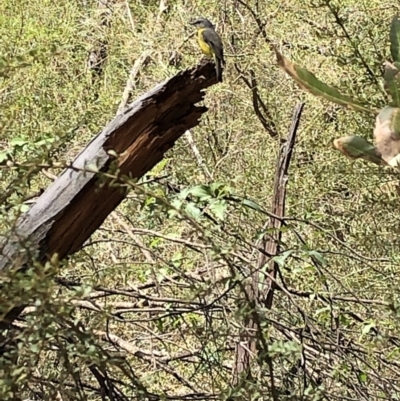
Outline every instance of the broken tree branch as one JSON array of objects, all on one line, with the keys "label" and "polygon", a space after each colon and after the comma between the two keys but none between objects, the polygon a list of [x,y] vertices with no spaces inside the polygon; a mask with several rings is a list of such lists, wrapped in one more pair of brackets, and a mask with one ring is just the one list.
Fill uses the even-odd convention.
[{"label": "broken tree branch", "polygon": [[[291,161],[292,153],[294,148],[297,130],[299,125],[304,103],[302,103],[296,106],[288,136],[280,151],[275,179],[273,200],[271,213],[278,217],[270,217],[268,228],[273,230],[272,234],[263,238],[265,253],[260,253],[258,264],[258,271],[261,271],[266,262],[266,255],[271,255],[275,256],[279,254],[280,250],[280,245],[282,234],[281,230],[282,224],[282,219],[285,215],[286,187],[288,179],[288,169]],[[267,285],[264,289],[263,299],[267,308],[271,310],[274,290],[276,286],[275,282],[269,279]],[[275,279],[277,274],[278,266],[276,262],[271,258],[268,262],[269,266],[267,274]]]},{"label": "broken tree branch", "polygon": [[[125,176],[137,180],[161,161],[165,153],[184,132],[197,125],[201,116],[207,111],[207,107],[195,105],[204,98],[204,89],[217,83],[213,62],[203,62],[199,66],[183,71],[157,86],[137,99],[125,112],[115,118],[102,132],[98,134],[78,156],[69,168],[64,171],[59,178],[50,185],[28,212],[19,219],[12,231],[2,235],[0,249],[0,270],[15,268],[17,270],[24,269],[30,261],[46,262],[56,254],[62,259],[80,249],[82,245],[126,196],[128,188],[101,176],[112,170],[122,180]],[[9,321],[16,317],[23,308],[22,304],[9,313],[5,320]]]},{"label": "broken tree branch", "polygon": [[[272,307],[272,303],[278,266],[272,258],[280,252],[279,246],[281,239],[281,231],[282,219],[285,213],[286,186],[288,179],[288,171],[295,142],[296,135],[304,105],[303,103],[296,106],[288,136],[281,148],[277,163],[277,167],[276,171],[271,215],[266,227],[274,229],[271,235],[265,236],[262,241],[262,248],[265,252],[260,252],[257,265],[251,276],[251,281],[246,287],[246,301],[250,305],[244,318],[244,327],[240,335],[240,341],[237,345],[236,352],[235,365],[233,371],[232,384],[236,386],[243,380],[247,380],[251,381],[252,376],[251,371],[251,361],[257,354],[257,334],[262,335],[259,331],[260,327],[259,320],[256,309],[261,303],[265,303],[266,307],[270,309]],[[269,367],[269,372],[271,383],[271,392],[275,401],[275,388],[273,375],[272,362],[271,358],[266,354],[264,357]],[[271,277],[265,281],[261,286],[260,281],[261,272],[263,268],[267,263],[269,264],[267,277]],[[267,349],[263,351],[267,353]]]}]

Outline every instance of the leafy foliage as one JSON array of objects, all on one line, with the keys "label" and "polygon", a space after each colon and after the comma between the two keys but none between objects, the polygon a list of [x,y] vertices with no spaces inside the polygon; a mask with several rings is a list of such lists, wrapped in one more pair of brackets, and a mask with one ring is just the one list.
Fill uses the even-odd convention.
[{"label": "leafy foliage", "polygon": [[[54,257],[45,265],[38,264],[33,254],[26,272],[1,272],[0,315],[16,307],[27,305],[13,327],[0,331],[0,399],[87,400],[237,399],[250,400],[395,399],[399,393],[398,343],[399,339],[399,262],[397,172],[381,169],[382,156],[366,138],[371,138],[374,113],[389,136],[398,132],[399,19],[392,14],[398,6],[377,0],[316,1],[294,2],[242,0],[225,4],[206,0],[189,2],[129,1],[125,2],[69,1],[0,1],[0,200],[0,237],[14,236],[15,221],[116,112],[133,63],[146,51],[150,52],[149,60],[141,65],[132,83],[131,98],[137,97],[180,70],[197,63],[201,57],[188,22],[189,16],[203,15],[214,21],[225,45],[227,63],[224,83],[210,89],[206,95],[207,115],[191,134],[209,174],[198,160],[191,144],[182,138],[162,162],[138,182],[126,179],[132,191],[80,251],[64,262]],[[270,210],[275,180],[277,155],[299,97],[307,101],[289,171],[285,214],[280,229],[270,225],[275,217]],[[235,377],[237,350],[253,334],[257,340],[257,350],[250,350],[252,375]],[[268,134],[254,109],[254,93],[242,78],[254,83],[279,135],[275,139]],[[269,283],[275,289],[272,309],[250,300],[251,293],[260,290],[260,299]],[[281,232],[278,255],[262,254],[263,242]],[[329,145],[338,132],[344,135],[333,143],[351,158],[362,158],[376,164],[349,163]],[[277,44],[281,64],[309,94],[299,91],[293,80],[275,65],[271,43]],[[386,94],[380,82],[382,60],[389,59],[388,32],[391,19],[390,38],[391,63],[384,74]],[[272,264],[280,270],[272,282],[270,271]],[[288,61],[299,59],[306,69]],[[259,274],[259,281],[252,287],[254,274]],[[257,268],[262,255],[267,263]],[[249,320],[258,323],[248,331]]]},{"label": "leafy foliage", "polygon": [[[392,20],[390,31],[390,36],[391,52],[394,63],[386,63],[384,75],[385,88],[390,95],[392,99],[388,106],[383,108],[377,117],[374,132],[374,137],[376,144],[376,148],[363,138],[355,136],[349,136],[336,139],[333,143],[335,148],[340,151],[351,159],[361,158],[376,164],[387,164],[394,168],[398,169],[399,163],[397,159],[398,154],[400,158],[400,125],[398,120],[400,100],[399,96],[400,90],[399,58],[400,28],[400,22],[396,15]],[[298,83],[300,87],[309,91],[316,96],[320,96],[330,101],[341,105],[350,107],[358,111],[367,111],[368,109],[359,102],[341,94],[335,89],[323,83],[307,70],[293,64],[276,50],[278,64]],[[338,18],[337,9],[330,7],[336,19]]]},{"label": "leafy foliage", "polygon": [[276,49],[276,53],[279,66],[283,68],[296,82],[300,87],[307,90],[314,95],[322,97],[327,100],[337,104],[351,108],[355,110],[372,113],[373,111],[369,109],[366,105],[356,100],[342,94],[334,88],[327,85],[321,81],[313,74],[306,69],[293,64],[280,53]]}]

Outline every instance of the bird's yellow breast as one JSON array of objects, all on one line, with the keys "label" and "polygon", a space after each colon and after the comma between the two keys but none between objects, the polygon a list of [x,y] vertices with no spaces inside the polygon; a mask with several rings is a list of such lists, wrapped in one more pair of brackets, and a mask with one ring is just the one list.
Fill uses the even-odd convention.
[{"label": "bird's yellow breast", "polygon": [[212,56],[213,54],[212,50],[208,44],[204,41],[203,34],[204,28],[198,30],[198,42],[201,49],[204,54],[208,56]]}]

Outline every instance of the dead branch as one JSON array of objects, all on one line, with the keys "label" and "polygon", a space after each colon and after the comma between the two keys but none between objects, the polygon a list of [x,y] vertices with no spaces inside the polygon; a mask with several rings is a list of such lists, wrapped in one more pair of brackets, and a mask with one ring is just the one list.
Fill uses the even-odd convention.
[{"label": "dead branch", "polygon": [[[272,258],[280,253],[279,244],[281,240],[281,232],[280,230],[285,211],[286,186],[288,179],[288,171],[295,142],[296,135],[300,119],[304,104],[299,104],[295,110],[288,136],[285,142],[281,147],[278,159],[274,187],[274,191],[271,214],[266,228],[273,228],[274,232],[269,236],[265,236],[262,240],[263,244],[262,248],[265,252],[260,252],[256,269],[252,274],[252,280],[246,287],[247,301],[249,304],[250,310],[244,320],[244,328],[240,335],[240,341],[237,345],[235,365],[233,373],[232,383],[237,386],[242,379],[251,379],[251,360],[257,353],[257,332],[260,328],[256,308],[263,301],[267,308],[271,309],[274,290],[276,286],[276,278],[278,266]],[[260,272],[267,263],[269,264],[266,277],[268,278],[262,287],[260,285]],[[275,400],[272,367],[272,361],[266,356],[266,361],[269,366],[269,371],[271,382],[271,391]]]},{"label": "dead branch", "polygon": [[250,80],[246,77],[244,73],[236,63],[235,68],[238,72],[241,75],[239,76],[246,85],[252,92],[252,99],[253,107],[255,114],[264,128],[272,138],[275,138],[278,134],[277,128],[272,116],[272,115],[263,101],[259,93],[258,86],[254,70],[251,69],[249,70]]},{"label": "dead branch", "polygon": [[128,80],[124,90],[120,104],[117,111],[117,115],[122,114],[125,109],[129,100],[129,98],[134,87],[134,83],[136,78],[140,71],[141,67],[145,65],[150,61],[151,51],[147,50],[142,53],[136,60],[130,72]]},{"label": "dead branch", "polygon": [[[126,196],[129,186],[120,186],[127,177],[138,179],[161,161],[165,153],[184,132],[198,124],[200,118],[208,109],[204,106],[196,106],[204,97],[204,89],[216,83],[215,71],[212,62],[203,62],[199,66],[181,72],[170,79],[160,84],[139,98],[122,114],[118,116],[99,134],[89,144],[77,157],[70,168],[66,169],[57,180],[52,183],[27,213],[18,220],[13,230],[4,235],[0,247],[0,270],[14,268],[18,270],[25,267],[31,259],[44,263],[56,254],[62,259],[80,249],[82,245]],[[6,318],[10,321],[17,316],[23,306],[12,311]],[[116,172],[117,180],[103,179],[111,169]]]},{"label": "dead branch", "polygon": [[[277,256],[280,251],[280,245],[282,234],[281,230],[282,224],[282,219],[285,215],[286,187],[288,179],[288,169],[290,164],[295,142],[297,130],[299,125],[304,103],[301,103],[296,107],[287,139],[282,147],[278,161],[277,171],[275,179],[273,201],[271,212],[277,217],[270,217],[268,228],[275,230],[270,236],[264,238],[264,247],[265,253],[260,253],[258,264],[258,270],[259,272],[266,262],[265,254]],[[276,286],[273,281],[269,280],[264,290],[263,298],[268,309],[272,308],[273,293]],[[278,265],[274,260],[270,259],[269,264],[268,274],[275,279],[278,269]]]},{"label": "dead branch", "polygon": [[196,143],[194,141],[192,134],[190,130],[189,130],[185,132],[184,137],[191,149],[196,159],[198,164],[202,169],[205,175],[209,180],[213,180],[212,174],[210,172],[200,152],[197,147]]}]

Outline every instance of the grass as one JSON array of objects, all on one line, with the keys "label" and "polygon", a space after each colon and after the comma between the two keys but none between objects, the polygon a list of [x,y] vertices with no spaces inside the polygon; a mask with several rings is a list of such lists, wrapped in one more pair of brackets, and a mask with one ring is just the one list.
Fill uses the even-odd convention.
[{"label": "grass", "polygon": [[[114,117],[132,64],[144,51],[151,50],[151,59],[136,78],[132,99],[174,74],[197,63],[201,57],[188,20],[201,14],[216,23],[224,43],[227,63],[223,83],[208,90],[205,101],[210,110],[191,133],[215,181],[223,183],[229,194],[253,200],[266,210],[270,209],[279,139],[286,137],[296,103],[306,102],[289,175],[286,217],[291,217],[283,235],[283,250],[292,252],[280,269],[289,293],[277,291],[272,311],[261,309],[262,335],[270,346],[259,353],[272,355],[276,388],[303,399],[396,399],[398,392],[398,316],[399,258],[397,177],[390,171],[360,161],[350,162],[332,148],[332,138],[355,134],[372,139],[373,118],[332,105],[303,92],[280,70],[249,9],[239,2],[170,1],[168,11],[159,15],[159,1],[116,1],[109,4],[108,24],[102,23],[102,11],[95,1],[64,0],[59,2],[31,0],[15,2],[4,0],[0,5],[0,55],[9,63],[30,65],[10,71],[0,82],[0,152],[13,151],[16,163],[69,162]],[[51,266],[48,276],[38,266],[30,278],[19,282],[1,297],[3,309],[18,302],[22,285],[32,286],[28,302],[37,309],[25,315],[25,329],[15,335],[24,346],[16,368],[3,357],[2,399],[14,399],[15,384],[24,398],[42,391],[42,399],[102,399],[93,388],[101,386],[89,366],[109,375],[127,398],[138,399],[139,382],[150,392],[173,397],[197,393],[202,400],[217,394],[225,400],[230,389],[238,335],[246,317],[245,292],[240,283],[257,262],[257,253],[251,246],[259,236],[267,217],[261,213],[228,201],[223,221],[215,224],[203,216],[197,221],[200,231],[188,217],[170,217],[167,204],[173,204],[177,197],[164,183],[150,183],[131,193],[82,249],[59,269]],[[267,37],[291,60],[315,73],[320,79],[379,108],[385,104],[381,75],[383,60],[389,58],[388,32],[391,18],[400,7],[384,1],[337,1],[349,40],[327,6],[314,8],[311,1],[261,2],[249,0],[245,2],[264,23]],[[0,217],[2,233],[13,226],[22,197],[50,185],[47,176],[23,166],[0,169],[0,189],[13,195],[4,199]],[[168,182],[182,189],[210,183],[183,137],[167,155],[168,162],[154,173],[158,176],[168,174]],[[271,138],[255,116],[250,91],[235,69],[235,64],[248,76],[251,68],[257,79],[259,92],[274,120],[280,138]],[[270,367],[262,360],[254,360],[254,380],[233,390],[244,399],[271,399]],[[88,69],[88,56],[106,42],[106,60],[98,77]],[[83,283],[82,288],[60,287],[53,283],[54,276]],[[108,331],[134,348],[108,341],[100,334]],[[81,301],[96,301],[99,310],[94,311]],[[13,148],[13,138],[22,138],[26,145]],[[103,288],[126,291],[116,295],[105,294]],[[74,369],[79,372],[81,383],[75,383]],[[209,305],[199,311],[194,302]],[[305,363],[303,371],[296,366],[299,360]]]}]

